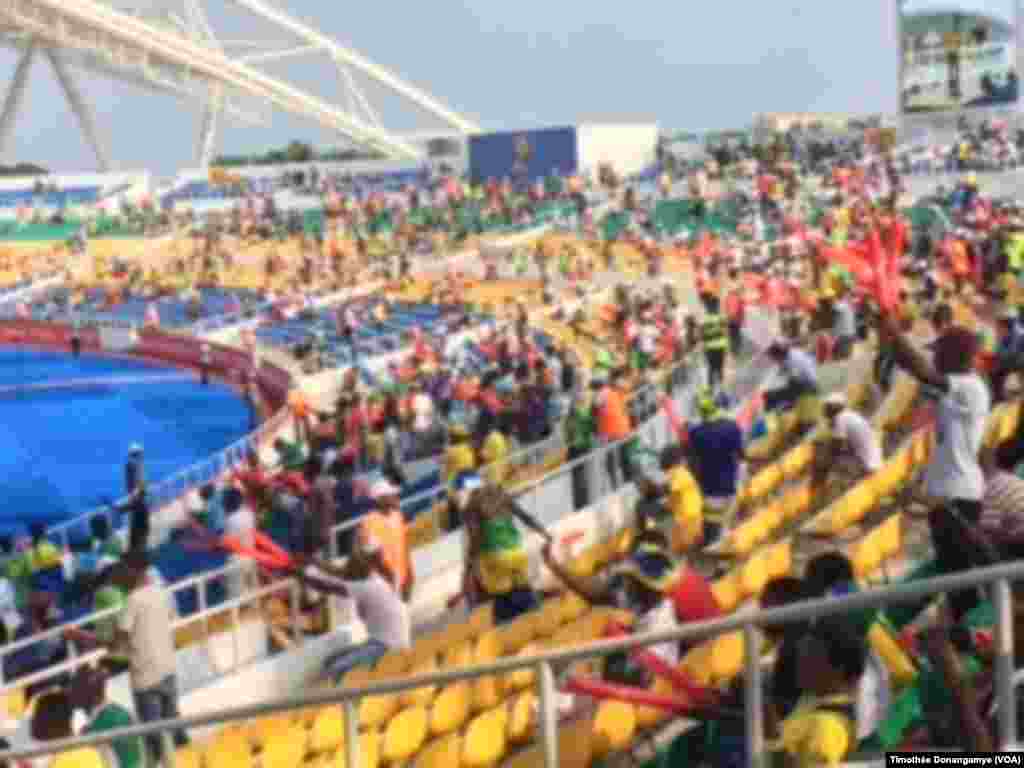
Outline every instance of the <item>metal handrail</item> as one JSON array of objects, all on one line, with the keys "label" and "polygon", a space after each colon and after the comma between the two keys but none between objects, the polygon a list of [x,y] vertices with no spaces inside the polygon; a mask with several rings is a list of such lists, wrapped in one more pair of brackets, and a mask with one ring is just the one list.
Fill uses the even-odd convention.
[{"label": "metal handrail", "polygon": [[[283,407],[255,430],[212,455],[183,469],[151,486],[147,492],[147,498],[155,509],[183,498],[184,494],[244,461],[250,449],[264,441],[270,433],[277,431],[288,418],[288,409]],[[67,547],[68,530],[86,523],[96,516],[111,515],[114,508],[128,504],[128,496],[114,503],[87,511],[65,521],[49,526],[46,533],[59,538],[61,546]],[[176,490],[181,485],[180,491]]]},{"label": "metal handrail", "polygon": [[[317,706],[340,704],[350,705],[366,697],[397,693],[530,668],[539,670],[541,711],[549,714],[541,723],[540,733],[545,744],[546,766],[557,767],[557,724],[549,697],[553,694],[552,667],[649,645],[706,639],[728,632],[744,632],[745,672],[745,712],[748,723],[748,764],[757,767],[762,765],[764,746],[761,710],[763,693],[760,683],[761,628],[794,623],[894,604],[911,602],[938,594],[995,584],[996,630],[994,638],[1000,744],[1016,744],[1015,702],[1013,696],[1013,620],[1010,582],[1024,580],[1024,561],[1016,561],[907,583],[866,590],[852,595],[811,600],[786,606],[689,624],[672,630],[644,633],[623,638],[595,641],[579,646],[527,656],[506,657],[490,663],[374,683],[366,686],[290,696],[247,706],[230,708],[213,713],[153,722],[1,753],[0,761],[35,757],[81,747],[105,745],[120,739],[157,734],[174,729],[199,728]],[[351,756],[359,749],[358,742],[346,744]],[[353,710],[346,706],[346,714],[352,717]]]},{"label": "metal handrail", "polygon": [[[208,622],[211,617],[226,613],[232,613],[231,630],[236,651],[236,661],[238,644],[237,634],[239,627],[241,610],[247,605],[286,590],[291,597],[292,613],[290,626],[295,638],[301,637],[301,627],[297,617],[299,592],[297,580],[289,578],[277,581],[187,616],[176,618],[171,624],[171,632],[201,622],[205,624],[209,634]],[[36,683],[51,679],[67,672],[71,672],[84,665],[98,661],[109,653],[104,646],[82,654],[71,653],[67,660],[28,675],[0,683],[0,695],[25,688]],[[35,643],[55,634],[61,634],[66,630],[105,618],[111,618],[121,610],[113,608],[78,621],[64,624],[20,642],[21,647]],[[12,644],[0,650],[8,654],[14,649]]]}]

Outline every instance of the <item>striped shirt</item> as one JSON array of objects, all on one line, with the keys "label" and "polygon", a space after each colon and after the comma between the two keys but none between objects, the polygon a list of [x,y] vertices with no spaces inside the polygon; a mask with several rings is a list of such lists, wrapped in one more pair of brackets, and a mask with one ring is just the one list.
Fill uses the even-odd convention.
[{"label": "striped shirt", "polygon": [[1014,540],[1024,540],[1024,480],[1011,473],[1003,471],[996,471],[987,478],[985,493],[982,502],[983,509],[980,524],[983,531],[1003,541]]}]

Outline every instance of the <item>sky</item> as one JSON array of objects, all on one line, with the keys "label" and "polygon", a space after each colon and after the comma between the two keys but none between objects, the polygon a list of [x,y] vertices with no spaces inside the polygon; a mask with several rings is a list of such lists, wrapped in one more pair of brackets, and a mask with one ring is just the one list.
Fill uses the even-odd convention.
[{"label": "sky", "polygon": [[[892,0],[799,0],[690,2],[581,0],[518,0],[514,3],[457,0],[411,3],[406,0],[348,3],[319,0],[275,0],[280,7],[405,78],[489,130],[604,121],[656,121],[664,128],[698,131],[746,127],[757,113],[771,111],[893,112],[896,105],[896,24]],[[83,73],[78,82],[93,106],[118,170],[151,170],[165,177],[193,164],[200,116],[197,106]],[[38,162],[60,172],[90,172],[96,165],[45,58],[37,57],[31,70],[30,87],[4,161]],[[224,123],[217,149],[227,154],[259,152],[297,138],[321,146],[337,146],[337,138],[300,119],[273,113],[265,126]],[[274,64],[265,70],[340,106],[339,76],[324,56]],[[206,8],[219,38],[290,40],[286,35],[274,34],[226,0],[210,0]],[[436,129],[439,124],[375,87],[366,89],[386,126],[397,132]],[[17,53],[0,49],[0,65],[11,79]],[[181,0],[153,0],[154,5],[172,7]]]}]

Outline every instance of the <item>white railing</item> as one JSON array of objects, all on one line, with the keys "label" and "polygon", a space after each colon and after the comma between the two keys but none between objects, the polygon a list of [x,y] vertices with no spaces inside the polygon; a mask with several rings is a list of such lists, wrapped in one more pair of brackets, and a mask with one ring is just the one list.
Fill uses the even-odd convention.
[{"label": "white railing", "polygon": [[[289,416],[287,409],[282,408],[256,430],[228,446],[215,454],[147,487],[146,498],[152,513],[165,506],[181,499],[190,491],[212,481],[245,462],[251,451],[255,451],[284,426]],[[125,508],[130,500],[126,497],[117,502],[85,512],[47,529],[47,535],[63,548],[68,548],[70,531],[88,524],[94,517],[106,517],[111,524],[111,530],[115,529],[115,508]]]},{"label": "white railing", "polygon": [[[203,638],[208,641],[214,633],[210,621],[217,616],[229,614],[234,663],[230,667],[217,671],[223,676],[236,672],[244,662],[240,639],[242,611],[248,606],[261,603],[265,598],[283,593],[287,596],[292,614],[288,625],[296,642],[301,641],[302,633],[298,612],[300,592],[298,582],[293,579],[284,579],[229,597],[217,605],[211,606],[207,604],[206,589],[211,583],[252,571],[248,563],[231,563],[223,568],[200,574],[168,586],[168,599],[174,600],[182,592],[194,589],[198,590],[200,609],[196,612],[176,619],[172,624],[171,633],[201,622],[203,626]],[[74,641],[67,641],[68,660],[28,675],[5,681],[0,687],[0,695],[8,693],[73,672],[81,666],[94,663],[105,657],[110,651],[104,646],[80,654]],[[38,643],[64,639],[69,630],[80,630],[107,621],[117,620],[120,608],[109,608],[71,622],[66,622],[23,639],[0,646],[0,670],[6,659]]]},{"label": "white railing", "polygon": [[169,735],[176,730],[205,728],[322,706],[342,705],[345,727],[344,747],[347,765],[360,765],[358,704],[366,697],[394,694],[488,676],[503,676],[518,670],[535,670],[539,711],[538,736],[542,746],[545,768],[560,766],[555,671],[573,663],[658,644],[701,641],[729,632],[742,632],[744,655],[744,695],[745,749],[748,767],[761,768],[768,764],[764,724],[764,694],[762,679],[763,626],[777,626],[908,602],[948,592],[991,586],[996,616],[994,659],[999,746],[1005,750],[1017,744],[1016,703],[1014,685],[1014,627],[1011,582],[1024,580],[1024,564],[1020,561],[926,580],[874,589],[845,597],[811,600],[779,608],[732,615],[721,619],[691,623],[673,630],[632,635],[624,639],[604,640],[535,655],[506,657],[491,663],[380,682],[357,688],[335,688],[319,693],[308,693],[192,717],[170,719],[0,753],[0,760],[12,762],[79,748],[107,745],[121,739],[160,734],[173,767],[178,761]]}]

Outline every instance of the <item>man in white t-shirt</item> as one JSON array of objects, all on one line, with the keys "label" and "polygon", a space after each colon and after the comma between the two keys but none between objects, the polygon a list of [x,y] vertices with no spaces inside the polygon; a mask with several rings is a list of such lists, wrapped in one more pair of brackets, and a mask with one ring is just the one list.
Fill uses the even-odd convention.
[{"label": "man in white t-shirt", "polygon": [[[234,538],[243,547],[251,549],[255,547],[256,519],[252,510],[245,502],[242,493],[235,488],[227,488],[223,494],[223,506],[225,514],[225,535]],[[240,597],[247,589],[255,584],[256,574],[253,561],[249,558],[239,555],[233,555],[228,562],[232,569],[227,576],[226,590],[228,599]]]},{"label": "man in white t-shirt", "polygon": [[856,461],[855,478],[878,471],[883,465],[882,449],[878,435],[867,419],[856,411],[850,408],[844,395],[836,392],[825,399],[824,412],[829,431],[826,439],[815,446],[823,451],[821,456],[816,455],[816,464],[826,473],[833,471],[847,455]]},{"label": "man in white t-shirt", "polygon": [[[170,592],[150,579],[148,555],[143,551],[133,550],[126,554],[116,568],[113,582],[127,594],[123,611],[118,617],[114,645],[128,657],[136,714],[142,723],[179,717],[175,651],[173,625],[176,616]],[[155,761],[159,761],[162,754],[162,744],[159,736],[147,737],[149,749]],[[184,732],[180,730],[173,734],[174,741],[180,747],[189,742]]]},{"label": "man in white t-shirt", "polygon": [[306,565],[300,562],[296,574],[306,584],[319,591],[353,600],[366,629],[367,637],[365,642],[345,649],[329,658],[324,664],[324,677],[337,680],[353,667],[372,664],[389,650],[405,650],[411,647],[412,640],[411,619],[407,605],[388,578],[378,549],[372,544],[356,542],[348,561],[342,569],[318,560],[310,560]]},{"label": "man in white t-shirt", "polygon": [[[956,326],[947,327],[933,344],[934,362],[930,363],[901,333],[896,322],[886,315],[879,319],[879,333],[891,343],[896,362],[921,382],[927,392],[936,399],[934,447],[924,473],[924,493],[932,503],[929,520],[937,564],[945,573],[966,570],[976,565],[987,564],[988,555],[971,544],[972,536],[963,529],[978,527],[982,511],[982,500],[985,494],[985,479],[979,458],[991,405],[991,397],[985,381],[973,368],[978,350],[978,336],[967,329]],[[948,596],[953,618],[958,621],[978,603],[977,590],[969,590]]]}]

